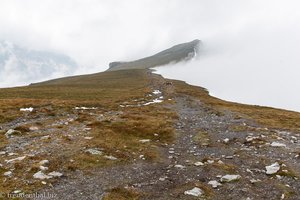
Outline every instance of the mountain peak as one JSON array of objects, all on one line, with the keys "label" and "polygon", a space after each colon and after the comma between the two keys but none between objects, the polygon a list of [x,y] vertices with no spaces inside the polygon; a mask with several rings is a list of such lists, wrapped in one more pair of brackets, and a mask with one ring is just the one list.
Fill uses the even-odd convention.
[{"label": "mountain peak", "polygon": [[201,44],[201,40],[196,39],[195,40],[185,43],[178,44],[172,47],[158,53],[154,55],[137,60],[133,61],[125,62],[119,61],[110,63],[109,66],[109,71],[121,70],[134,69],[144,69],[156,67],[164,65],[171,63],[175,63],[189,60],[194,57],[197,56],[198,51]]}]

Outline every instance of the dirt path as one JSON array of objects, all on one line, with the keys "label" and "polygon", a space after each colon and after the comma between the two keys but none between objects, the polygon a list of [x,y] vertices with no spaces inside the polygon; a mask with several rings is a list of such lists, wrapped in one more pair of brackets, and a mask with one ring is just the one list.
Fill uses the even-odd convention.
[{"label": "dirt path", "polygon": [[[58,194],[55,199],[102,199],[106,192],[114,188],[133,188],[143,195],[140,199],[244,199],[300,199],[300,182],[295,174],[300,173],[299,161],[293,149],[300,147],[297,143],[290,143],[291,139],[300,140],[299,135],[292,133],[285,133],[278,131],[265,129],[248,120],[236,117],[233,113],[226,111],[222,114],[217,113],[193,97],[178,94],[175,99],[175,104],[169,106],[178,113],[179,118],[175,125],[177,137],[174,143],[159,147],[162,159],[156,163],[141,161],[128,165],[96,170],[86,174],[76,170],[73,176],[59,181],[54,187],[40,191]],[[220,182],[220,178],[225,175],[240,175],[240,180],[222,184],[215,189],[208,182],[214,180]],[[280,161],[282,174],[274,175],[266,175],[265,167],[276,162]],[[198,197],[184,194],[184,192],[196,188],[200,188],[204,194]],[[273,147],[269,144],[274,141],[278,141],[285,144],[285,147]]]}]

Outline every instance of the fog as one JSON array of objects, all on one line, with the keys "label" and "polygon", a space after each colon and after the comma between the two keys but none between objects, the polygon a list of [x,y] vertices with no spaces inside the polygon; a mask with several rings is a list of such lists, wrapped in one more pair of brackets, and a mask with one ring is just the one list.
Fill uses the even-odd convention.
[{"label": "fog", "polygon": [[[300,71],[300,60],[299,56],[300,48],[300,14],[299,10],[300,2],[295,0],[255,0],[247,1],[229,0],[225,1],[217,0],[124,0],[42,0],[0,0],[0,40],[7,40],[28,49],[47,51],[65,54],[73,58],[79,65],[73,69],[72,74],[79,74],[103,71],[108,68],[108,63],[117,60],[129,60],[147,56],[176,44],[196,39],[202,40],[203,44],[199,60],[186,64],[182,64],[159,70],[163,75],[180,79],[208,88],[213,95],[229,100],[238,101],[253,104],[273,106],[300,111],[300,82],[297,78]],[[64,72],[57,71],[58,76],[63,76]],[[0,81],[10,83],[9,79]],[[15,70],[21,70],[15,67],[11,68]],[[34,79],[27,82],[34,82]]]}]

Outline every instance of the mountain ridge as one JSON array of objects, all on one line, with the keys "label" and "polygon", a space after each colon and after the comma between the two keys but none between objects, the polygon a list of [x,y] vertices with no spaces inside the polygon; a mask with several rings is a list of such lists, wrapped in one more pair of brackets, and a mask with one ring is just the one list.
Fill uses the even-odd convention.
[{"label": "mountain ridge", "polygon": [[200,47],[202,42],[198,39],[196,39],[190,42],[178,44],[151,56],[145,57],[137,60],[124,62],[120,61],[113,62],[109,63],[109,67],[108,71],[122,70],[129,69],[146,69],[160,66],[169,64],[170,63],[175,63],[190,59],[197,56]]}]

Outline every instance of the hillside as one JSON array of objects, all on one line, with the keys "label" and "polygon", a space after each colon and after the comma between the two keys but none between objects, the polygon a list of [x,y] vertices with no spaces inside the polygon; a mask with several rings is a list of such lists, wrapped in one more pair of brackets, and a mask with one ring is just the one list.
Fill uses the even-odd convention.
[{"label": "hillside", "polygon": [[94,74],[56,79],[23,87],[0,89],[0,193],[5,200],[8,194],[30,194],[34,192],[52,194],[55,199],[176,199],[299,199],[300,158],[300,113],[272,108],[239,104],[225,101],[210,96],[206,89],[189,85],[181,81],[166,79],[159,75],[153,74],[148,68],[110,71]]}]

